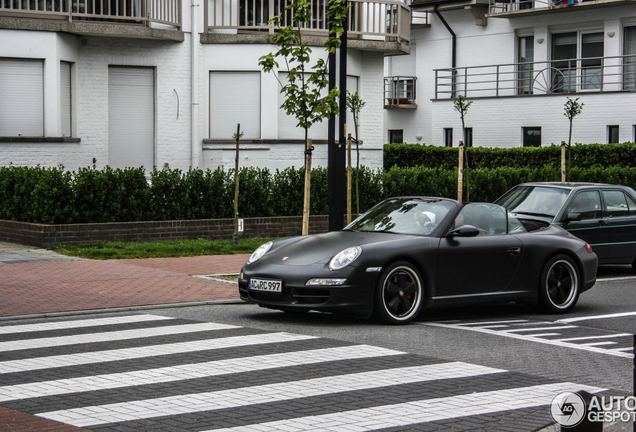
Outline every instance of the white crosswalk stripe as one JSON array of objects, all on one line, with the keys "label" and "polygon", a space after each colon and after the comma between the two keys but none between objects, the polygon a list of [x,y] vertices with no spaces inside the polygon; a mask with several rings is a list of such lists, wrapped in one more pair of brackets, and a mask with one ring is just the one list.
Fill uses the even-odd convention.
[{"label": "white crosswalk stripe", "polygon": [[245,432],[258,430],[259,432],[335,430],[341,428],[348,431],[361,430],[361,431],[392,427],[409,426],[415,424],[504,411],[510,410],[512,405],[517,409],[535,407],[549,404],[556,394],[566,391],[580,391],[597,392],[603,389],[569,383],[559,383],[506,390],[476,393],[465,395],[388,405],[345,412],[264,423],[259,424],[257,429],[251,425],[232,428],[215,429],[214,432]]},{"label": "white crosswalk stripe", "polygon": [[0,327],[0,334],[12,334],[30,332],[36,332],[50,330],[76,329],[85,327],[98,326],[117,324],[135,323],[165,320],[173,320],[175,318],[155,315],[131,315],[129,316],[123,316],[102,318],[90,319],[86,319],[79,322],[75,321],[57,321],[34,324],[10,325]]},{"label": "white crosswalk stripe", "polygon": [[32,358],[0,362],[0,374],[32,371],[60,367],[65,367],[142,358],[228,348],[315,339],[317,337],[280,332],[275,333],[238,336],[176,343],[110,350]]},{"label": "white crosswalk stripe", "polygon": [[[456,362],[433,365],[392,369],[314,379],[228,390],[145,400],[140,402],[112,404],[38,414],[43,417],[68,423],[79,427],[90,426],[111,422],[113,413],[118,419],[135,420],[189,412],[208,411],[264,403],[268,403],[349,391],[378,388],[396,385],[434,380],[476,376],[491,373],[505,372],[502,370]],[[140,413],[139,406],[143,404],[146,409]]]},{"label": "white crosswalk stripe", "polygon": [[362,345],[302,351],[224,360],[195,364],[185,364],[176,366],[138,371],[51,381],[0,387],[0,402],[19,399],[118,388],[141,385],[162,383],[181,380],[223,375],[244,372],[294,366],[349,359],[358,359],[403,354],[398,351]]},{"label": "white crosswalk stripe", "polygon": [[49,338],[29,339],[14,341],[0,342],[0,352],[6,352],[11,351],[79,344],[101,342],[109,342],[118,340],[122,340],[189,333],[229,329],[236,328],[236,326],[222,324],[206,323],[191,324],[145,329],[141,329],[117,331],[79,335],[54,337]]},{"label": "white crosswalk stripe", "polygon": [[[37,324],[0,326],[0,335],[30,333],[27,338],[0,342],[0,372],[7,382],[0,386],[0,404],[48,419],[79,427],[97,427],[100,431],[146,429],[169,429],[177,424],[181,430],[260,431],[373,430],[394,427],[418,428],[419,424],[547,406],[559,392],[585,390],[598,393],[604,389],[522,375],[500,369],[460,362],[440,361],[380,347],[351,344],[310,336],[278,332],[266,332],[229,325],[181,321],[165,322],[171,318],[148,315],[132,315],[108,318],[79,319]],[[103,341],[126,341],[127,348],[103,350]],[[281,406],[301,400],[300,407],[287,414],[281,414]],[[147,338],[177,335],[184,340],[175,344],[174,338],[147,340]],[[603,338],[591,339],[582,343],[597,344],[609,342]],[[54,336],[60,329],[66,336]],[[243,413],[248,409],[251,414],[244,418]],[[502,324],[490,323],[483,326],[498,326]],[[68,334],[78,328],[78,335]],[[209,335],[193,334],[209,331]],[[222,422],[219,418],[235,420]]]}]

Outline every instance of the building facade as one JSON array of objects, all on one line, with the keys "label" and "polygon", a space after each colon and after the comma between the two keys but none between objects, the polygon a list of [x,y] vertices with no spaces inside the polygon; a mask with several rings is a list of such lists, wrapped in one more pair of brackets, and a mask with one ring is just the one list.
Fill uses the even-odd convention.
[{"label": "building facade", "polygon": [[[412,10],[428,14],[427,24],[413,26],[411,34],[411,52],[409,56],[387,57],[385,64],[385,137],[387,141],[453,146],[465,139],[468,145],[494,147],[544,146],[568,141],[569,121],[564,115],[564,106],[568,97],[583,105],[581,113],[574,118],[572,143],[604,143],[636,141],[636,6],[628,0],[417,0],[411,4]],[[461,94],[472,102],[465,116],[466,137],[454,102]]]},{"label": "building facade", "polygon": [[[304,131],[296,127],[296,121],[279,109],[282,102],[279,82],[285,82],[286,70],[264,73],[258,64],[259,57],[277,50],[271,41],[274,30],[266,21],[285,7],[285,1],[203,0],[0,0],[0,164],[55,166],[62,164],[70,170],[88,166],[135,167],[207,168],[234,167],[235,147],[232,137],[239,122],[244,135],[241,144],[241,165],[278,169],[302,165],[304,157]],[[360,115],[361,160],[373,168],[381,165],[384,140],[382,85],[385,55],[409,53],[410,9],[401,2],[354,0],[348,25],[347,90],[358,93],[367,104]],[[327,56],[322,44],[327,34],[325,2],[315,0],[312,24],[305,29],[306,38],[311,42],[314,59]],[[327,121],[314,126],[309,133],[315,144],[314,166],[327,164]],[[351,118],[348,131],[353,131]]]}]

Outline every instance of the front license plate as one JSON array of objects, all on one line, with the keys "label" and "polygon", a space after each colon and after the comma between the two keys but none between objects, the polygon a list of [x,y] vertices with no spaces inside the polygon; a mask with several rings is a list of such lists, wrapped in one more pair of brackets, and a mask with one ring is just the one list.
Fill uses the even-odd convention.
[{"label": "front license plate", "polygon": [[252,278],[250,279],[249,288],[256,291],[279,292],[278,293],[282,292],[282,281],[278,280],[268,280]]}]

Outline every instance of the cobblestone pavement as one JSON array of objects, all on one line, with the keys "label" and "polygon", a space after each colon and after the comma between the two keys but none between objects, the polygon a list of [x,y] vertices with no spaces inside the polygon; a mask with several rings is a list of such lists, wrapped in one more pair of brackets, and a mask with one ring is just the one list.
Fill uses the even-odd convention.
[{"label": "cobblestone pavement", "polygon": [[0,326],[0,403],[10,412],[28,413],[39,422],[52,421],[50,430],[71,431],[70,426],[98,432],[117,431],[336,431],[391,430],[446,431],[534,431],[550,423],[549,406],[553,397],[560,392],[584,390],[597,393],[603,389],[543,378],[459,361],[450,362],[383,348],[285,332],[272,332],[228,325],[136,313],[127,315],[51,319]]}]

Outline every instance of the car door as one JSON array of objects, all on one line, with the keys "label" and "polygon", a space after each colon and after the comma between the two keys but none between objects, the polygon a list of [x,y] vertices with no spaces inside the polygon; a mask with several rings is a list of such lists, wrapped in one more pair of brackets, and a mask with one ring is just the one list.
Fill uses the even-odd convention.
[{"label": "car door", "polygon": [[480,229],[480,235],[473,237],[447,236],[441,239],[439,248],[438,273],[435,297],[479,295],[504,291],[515,276],[523,255],[522,243],[514,236],[507,233],[507,217],[505,209],[497,205],[477,203],[466,205],[458,215],[453,226],[472,225]]},{"label": "car door", "polygon": [[609,254],[607,222],[604,216],[601,202],[600,191],[596,189],[585,189],[577,192],[566,205],[564,213],[559,224],[574,235],[590,244],[600,260],[607,258]]},{"label": "car door", "polygon": [[607,249],[607,259],[617,262],[631,263],[636,255],[636,201],[619,189],[604,189],[601,191],[606,219],[608,236],[607,243],[610,245]]}]

